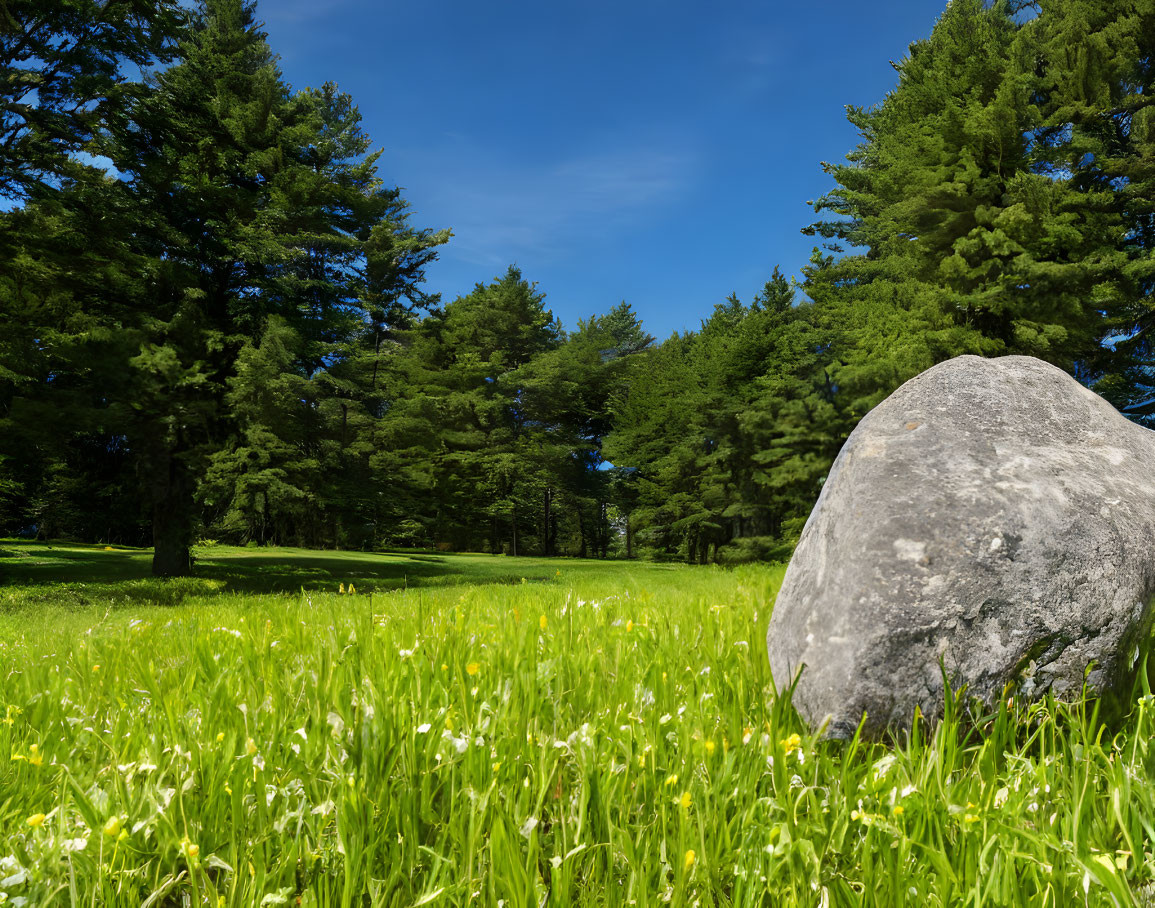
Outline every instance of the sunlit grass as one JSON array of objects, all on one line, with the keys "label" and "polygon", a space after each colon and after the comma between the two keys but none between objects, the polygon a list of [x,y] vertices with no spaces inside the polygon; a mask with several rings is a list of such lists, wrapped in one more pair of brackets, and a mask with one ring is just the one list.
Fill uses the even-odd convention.
[{"label": "sunlit grass", "polygon": [[[1083,704],[1004,705],[986,718],[952,714],[934,733],[917,732],[905,745],[817,742],[771,690],[763,638],[781,567],[721,569],[457,556],[446,560],[456,579],[388,591],[371,557],[355,556],[345,577],[296,594],[229,593],[227,578],[160,583],[136,577],[0,587],[0,892],[27,905],[446,905],[635,904],[880,905],[1139,904],[1155,875],[1150,697],[1142,697],[1123,729],[1105,730]],[[355,584],[356,594],[338,594],[337,582]]]}]

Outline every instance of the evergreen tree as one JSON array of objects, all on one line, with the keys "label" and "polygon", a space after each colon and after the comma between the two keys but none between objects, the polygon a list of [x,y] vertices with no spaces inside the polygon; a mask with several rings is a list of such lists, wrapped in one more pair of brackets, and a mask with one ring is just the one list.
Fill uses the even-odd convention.
[{"label": "evergreen tree", "polygon": [[400,487],[395,498],[407,506],[395,518],[408,537],[418,536],[458,548],[477,548],[483,538],[494,551],[504,546],[514,555],[524,548],[528,522],[542,493],[539,476],[524,469],[534,451],[517,370],[561,343],[561,328],[544,304],[544,296],[512,265],[504,276],[461,297],[421,321],[405,339],[406,350],[394,365],[389,407],[376,432],[377,453],[371,458],[374,471],[396,479]]},{"label": "evergreen tree", "polygon": [[71,168],[71,155],[86,148],[123,110],[124,104],[139,92],[139,84],[127,79],[121,68],[125,62],[142,68],[167,57],[184,18],[177,0],[4,0],[0,10],[0,196],[22,198],[45,187]]},{"label": "evergreen tree", "polygon": [[1100,280],[1085,295],[1106,319],[1107,342],[1078,374],[1132,416],[1150,421],[1152,391],[1155,387],[1151,295],[1155,285],[1155,175],[1151,163],[1155,145],[1155,117],[1150,104],[1155,85],[1155,9],[1148,4],[1108,0],[1099,4],[1072,0],[1046,0],[1035,5],[1038,15],[1026,26],[1037,58],[1035,89],[1042,123],[1033,137],[1037,169],[1065,190],[1068,201],[1066,218],[1079,230],[1090,224],[1100,225],[1097,248],[1083,251],[1074,265],[1095,271]]},{"label": "evergreen tree", "polygon": [[1035,95],[1033,28],[1023,29],[1006,1],[987,7],[979,0],[951,2],[928,39],[914,44],[899,68],[899,84],[876,109],[849,111],[864,140],[844,165],[826,167],[840,186],[816,203],[816,211],[829,210],[840,218],[816,223],[808,231],[833,240],[832,251],[843,252],[843,242],[855,248],[837,260],[818,257],[807,275],[806,293],[819,304],[832,310],[850,336],[834,369],[839,387],[857,400],[850,409],[860,415],[902,381],[936,362],[964,353],[987,355],[1022,353],[1043,357],[1069,370],[1096,354],[1106,326],[1103,310],[1110,305],[1110,277],[1100,257],[1113,234],[1110,218],[1100,218],[1073,187],[1041,166],[1040,113],[1032,101]]}]

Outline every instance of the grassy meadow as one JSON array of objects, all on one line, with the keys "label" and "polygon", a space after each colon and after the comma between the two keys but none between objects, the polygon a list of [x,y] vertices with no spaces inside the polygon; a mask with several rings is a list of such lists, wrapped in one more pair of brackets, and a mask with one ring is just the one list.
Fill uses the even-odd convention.
[{"label": "grassy meadow", "polygon": [[201,551],[195,578],[164,582],[148,578],[148,551],[0,541],[0,903],[8,905],[198,906],[633,905],[1155,905],[1155,749],[1151,737],[1155,698],[1140,688],[1131,717],[1112,728],[1097,721],[1092,703],[1004,704],[992,715],[973,715],[947,703],[947,721],[894,744],[818,741],[773,690],[762,640],[783,568],[755,565],[736,569],[461,555],[379,554],[214,548]]}]

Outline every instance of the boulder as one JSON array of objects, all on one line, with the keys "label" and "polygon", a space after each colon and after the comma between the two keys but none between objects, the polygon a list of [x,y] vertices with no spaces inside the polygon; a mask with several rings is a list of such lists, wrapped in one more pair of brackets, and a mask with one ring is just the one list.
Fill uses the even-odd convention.
[{"label": "boulder", "polygon": [[937,365],[903,385],[862,419],[837,457],[789,565],[770,621],[767,640],[771,670],[781,690],[801,671],[793,701],[810,724],[837,738],[853,735],[864,715],[866,733],[909,726],[916,706],[929,718],[942,713],[944,670],[950,684],[991,704],[1009,685],[1024,696],[1078,694],[1085,680],[1102,693],[1128,685],[1150,629],[1155,578],[1155,432],[1136,425],[1060,369],[1030,357],[981,358],[965,356]]}]

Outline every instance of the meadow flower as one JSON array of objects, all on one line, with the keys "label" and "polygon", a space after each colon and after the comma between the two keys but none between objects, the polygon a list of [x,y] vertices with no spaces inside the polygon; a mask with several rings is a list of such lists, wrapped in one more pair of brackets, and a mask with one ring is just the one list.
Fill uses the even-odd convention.
[{"label": "meadow flower", "polygon": [[893,808],[892,812],[895,817],[903,816],[904,812],[904,807],[900,804],[896,804]]},{"label": "meadow flower", "polygon": [[625,626],[626,632],[631,632],[634,626],[633,620],[628,620]]},{"label": "meadow flower", "polygon": [[216,739],[217,743],[222,743],[225,737],[224,732],[217,732]]},{"label": "meadow flower", "polygon": [[787,756],[801,748],[801,738],[799,734],[794,733],[781,741],[780,743]]},{"label": "meadow flower", "polygon": [[101,667],[99,664],[94,664],[91,670],[94,673],[100,672],[99,671]]},{"label": "meadow flower", "polygon": [[111,816],[106,822],[103,827],[104,834],[110,837],[114,837],[118,836],[122,829],[122,823],[119,816]]},{"label": "meadow flower", "polygon": [[684,859],[684,870],[690,870],[696,861],[696,853],[692,848],[686,851]]},{"label": "meadow flower", "polygon": [[665,783],[666,787],[671,787],[677,784],[678,778],[678,774],[671,774],[666,778]]},{"label": "meadow flower", "polygon": [[684,791],[677,801],[679,806],[684,809],[688,809],[692,803],[692,794],[688,791]]},{"label": "meadow flower", "polygon": [[34,743],[29,745],[29,753],[27,759],[30,765],[38,767],[44,763],[43,756],[39,751],[38,745]]},{"label": "meadow flower", "polygon": [[704,744],[704,749],[707,756],[711,756],[715,753],[716,746],[715,742],[712,740],[706,740]]},{"label": "meadow flower", "polygon": [[42,813],[37,813],[28,817],[26,821],[27,825],[36,828],[41,827],[46,818],[46,815]]},{"label": "meadow flower", "polygon": [[470,676],[474,676],[478,674],[481,666],[479,662],[471,662],[466,665],[466,671]]},{"label": "meadow flower", "polygon": [[246,746],[246,753],[251,756],[256,755],[258,751],[255,741],[251,737],[247,739]]},{"label": "meadow flower", "polygon": [[543,613],[539,619],[539,626],[542,631],[545,631],[547,628],[547,618]]}]

